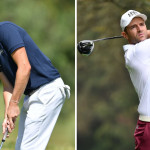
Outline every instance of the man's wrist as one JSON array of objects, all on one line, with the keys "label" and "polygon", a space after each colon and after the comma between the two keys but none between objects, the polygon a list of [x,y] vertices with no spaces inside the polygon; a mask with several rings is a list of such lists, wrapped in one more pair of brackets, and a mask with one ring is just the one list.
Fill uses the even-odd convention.
[{"label": "man's wrist", "polygon": [[11,100],[9,101],[14,103],[19,104],[19,101],[15,100]]}]

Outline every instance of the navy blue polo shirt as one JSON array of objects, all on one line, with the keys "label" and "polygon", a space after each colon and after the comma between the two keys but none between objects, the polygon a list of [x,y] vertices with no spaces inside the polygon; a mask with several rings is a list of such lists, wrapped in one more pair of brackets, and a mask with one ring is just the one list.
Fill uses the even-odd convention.
[{"label": "navy blue polo shirt", "polygon": [[17,68],[17,66],[10,55],[17,49],[21,47],[25,47],[26,51],[31,67],[31,72],[29,80],[26,88],[24,94],[28,95],[31,91],[36,89],[42,85],[43,85],[61,76],[57,70],[52,64],[49,58],[44,55],[28,34],[24,29],[11,22],[7,21],[3,22],[0,22],[0,71],[2,71],[14,87]]}]

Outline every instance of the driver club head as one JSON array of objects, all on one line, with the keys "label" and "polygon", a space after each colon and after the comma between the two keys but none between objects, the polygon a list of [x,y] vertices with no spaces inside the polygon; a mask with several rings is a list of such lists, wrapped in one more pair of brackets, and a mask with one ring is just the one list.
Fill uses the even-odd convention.
[{"label": "driver club head", "polygon": [[85,55],[87,56],[91,54],[94,48],[94,42],[90,40],[82,40],[84,41],[80,41],[77,46],[77,48],[80,53],[80,54]]}]

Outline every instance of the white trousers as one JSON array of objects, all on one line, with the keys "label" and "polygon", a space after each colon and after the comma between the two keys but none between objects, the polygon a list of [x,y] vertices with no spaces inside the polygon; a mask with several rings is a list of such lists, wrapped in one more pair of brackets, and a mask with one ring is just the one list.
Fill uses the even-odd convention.
[{"label": "white trousers", "polygon": [[19,128],[17,140],[15,148],[15,150],[45,150],[52,132],[60,112],[64,103],[66,96],[69,98],[70,96],[70,87],[64,84],[61,78],[59,78],[54,81],[50,83],[43,86],[30,96],[26,96],[24,102],[20,115]]}]

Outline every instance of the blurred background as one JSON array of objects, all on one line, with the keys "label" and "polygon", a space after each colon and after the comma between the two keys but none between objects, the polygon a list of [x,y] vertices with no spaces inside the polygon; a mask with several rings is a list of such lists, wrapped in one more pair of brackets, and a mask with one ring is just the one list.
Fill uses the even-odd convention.
[{"label": "blurred background", "polygon": [[[136,124],[138,117],[137,109],[139,101],[131,82],[128,73],[127,69],[125,67],[124,54],[122,46],[128,42],[124,39],[115,39],[111,40],[103,41],[99,42],[95,42],[95,47],[93,53],[89,56],[82,56],[77,52],[77,99],[77,134],[78,132],[77,138],[78,150],[134,150],[134,140],[133,136]],[[107,37],[121,35],[120,21],[121,15],[128,10],[133,9],[144,13],[149,17],[146,23],[148,28],[150,28],[150,0],[139,0],[141,1],[133,0],[77,0],[77,42],[84,40],[92,40]]]},{"label": "blurred background", "polygon": [[[75,150],[75,91],[74,93],[75,87],[75,27],[75,0],[61,0],[63,1],[55,0],[56,1],[44,0],[0,0],[0,21],[11,21],[20,26],[24,28],[29,34],[44,54],[48,56],[51,60],[53,64],[59,71],[63,79],[66,84],[70,85],[71,89],[71,96],[70,100],[66,100],[63,108],[57,123],[52,134],[50,141],[48,145],[47,150]],[[3,146],[3,150],[14,150],[18,130],[18,122],[19,118],[17,119],[16,128],[14,131],[6,141]],[[3,120],[4,114],[4,105],[2,93],[2,86],[0,82],[0,97],[1,101],[0,108],[0,126]],[[2,137],[2,125],[0,128],[0,137]],[[21,101],[20,106],[21,108],[23,100]]]}]

